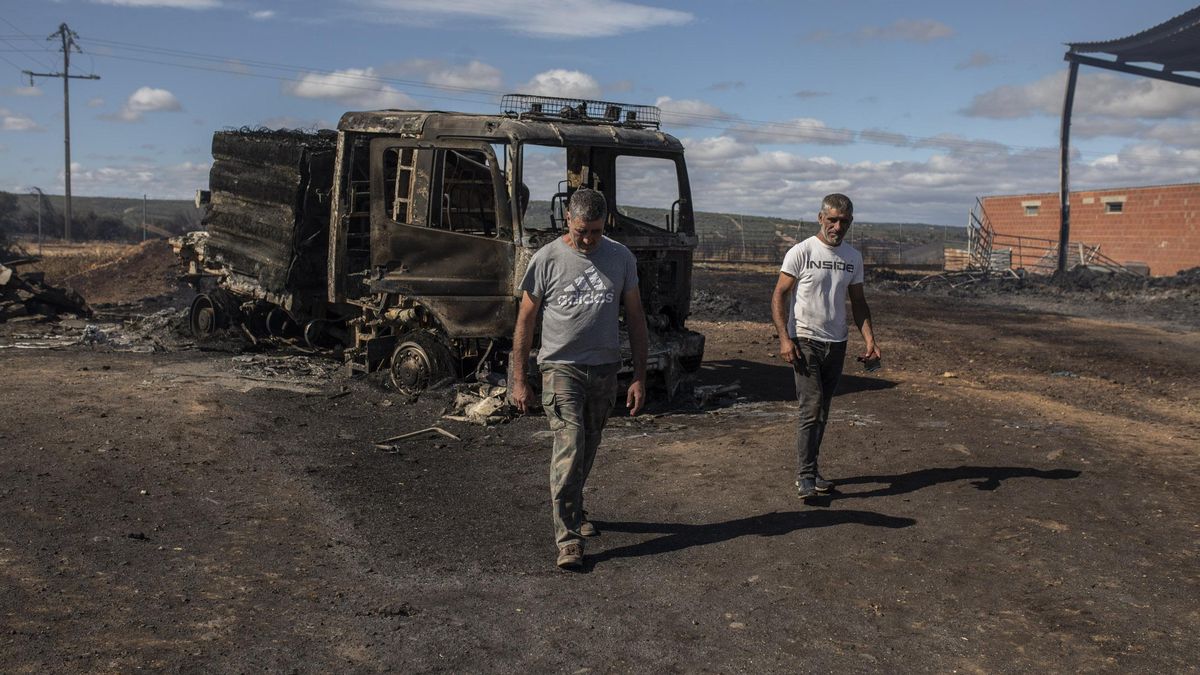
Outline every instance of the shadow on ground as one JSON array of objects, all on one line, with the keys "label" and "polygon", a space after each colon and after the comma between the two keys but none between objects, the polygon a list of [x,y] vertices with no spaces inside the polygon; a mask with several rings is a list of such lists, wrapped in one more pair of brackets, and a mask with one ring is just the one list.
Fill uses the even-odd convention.
[{"label": "shadow on ground", "polygon": [[784,535],[798,530],[849,524],[856,524],[896,529],[913,525],[917,522],[912,518],[894,517],[867,511],[838,510],[834,511],[803,511],[773,512],[757,516],[709,524],[695,525],[690,524],[616,521],[596,521],[597,527],[604,531],[635,533],[660,533],[666,535],[647,541],[603,551],[588,557],[588,561],[593,564],[607,560],[661,554],[726,541],[745,536],[759,536],[766,537]]},{"label": "shadow on ground", "polygon": [[[741,388],[737,393],[753,401],[791,401],[795,399],[795,387],[790,368],[776,364],[766,364],[740,359],[719,360],[703,364],[699,377],[698,385],[718,385],[722,386],[739,383]],[[894,388],[897,383],[880,377],[859,376],[844,372],[834,396],[850,394],[863,391],[884,390]],[[853,365],[849,361],[846,365],[848,371]]]},{"label": "shadow on ground", "polygon": [[[836,499],[860,499],[905,494],[937,484],[965,480],[969,480],[976,489],[990,491],[999,488],[1003,481],[1016,478],[1034,478],[1048,480],[1074,479],[1081,475],[1081,471],[1072,469],[1056,469],[1044,470],[1027,467],[996,467],[960,466],[952,468],[931,468],[895,475],[870,475],[839,479],[835,481],[837,491],[830,497]],[[847,486],[883,484],[884,487],[862,491],[846,492],[842,489]]]}]

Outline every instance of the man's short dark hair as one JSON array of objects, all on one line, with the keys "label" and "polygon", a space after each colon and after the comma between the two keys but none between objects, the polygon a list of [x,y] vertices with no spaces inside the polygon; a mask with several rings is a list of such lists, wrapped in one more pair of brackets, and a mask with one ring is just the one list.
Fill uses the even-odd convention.
[{"label": "man's short dark hair", "polygon": [[852,201],[846,195],[839,193],[832,193],[823,198],[820,211],[824,214],[829,209],[836,209],[843,215],[852,216],[854,209]]},{"label": "man's short dark hair", "polygon": [[576,218],[586,222],[607,218],[607,203],[603,194],[589,188],[579,188],[571,196],[568,202],[568,213],[570,218]]}]

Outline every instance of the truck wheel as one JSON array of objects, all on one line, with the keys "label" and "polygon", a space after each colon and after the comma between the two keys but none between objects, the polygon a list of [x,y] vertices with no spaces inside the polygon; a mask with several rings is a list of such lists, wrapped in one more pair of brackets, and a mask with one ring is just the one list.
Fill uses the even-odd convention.
[{"label": "truck wheel", "polygon": [[199,294],[194,298],[189,311],[189,325],[193,336],[198,339],[209,338],[218,331],[223,322],[217,304],[208,294]]},{"label": "truck wheel", "polygon": [[391,381],[399,392],[414,398],[433,385],[454,375],[450,351],[437,337],[427,331],[415,331],[402,336],[393,353],[389,369]]},{"label": "truck wheel", "polygon": [[288,312],[280,307],[273,307],[267,314],[265,320],[265,324],[268,335],[277,338],[286,338],[294,336],[299,329],[296,323]]}]

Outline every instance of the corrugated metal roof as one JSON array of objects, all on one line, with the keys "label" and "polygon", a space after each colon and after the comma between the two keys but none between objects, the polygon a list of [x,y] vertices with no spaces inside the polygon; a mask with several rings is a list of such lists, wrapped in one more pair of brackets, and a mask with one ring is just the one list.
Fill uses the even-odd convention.
[{"label": "corrugated metal roof", "polygon": [[[1128,37],[1105,41],[1070,43],[1066,58],[1071,59],[1074,55],[1105,54],[1116,58],[1113,64],[1154,64],[1160,67],[1162,74],[1173,75],[1172,81],[1191,80],[1195,85],[1200,86],[1200,6],[1156,26]],[[1154,77],[1154,70],[1138,68],[1138,74]],[[1088,65],[1100,65],[1088,60]]]}]

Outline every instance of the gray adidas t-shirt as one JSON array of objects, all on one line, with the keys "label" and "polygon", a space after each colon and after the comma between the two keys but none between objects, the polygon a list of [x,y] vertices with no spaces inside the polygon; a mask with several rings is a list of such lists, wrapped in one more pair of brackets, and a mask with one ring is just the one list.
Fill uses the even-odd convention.
[{"label": "gray adidas t-shirt", "polygon": [[618,320],[618,312],[623,292],[638,285],[636,260],[631,250],[606,236],[592,253],[586,255],[575,250],[560,237],[537,251],[531,259],[520,287],[532,296],[541,300],[543,315],[538,362],[596,365],[617,363],[621,361]]}]

